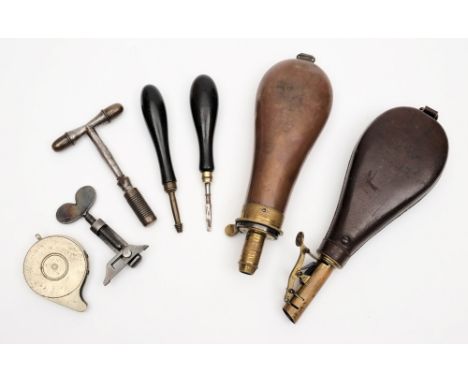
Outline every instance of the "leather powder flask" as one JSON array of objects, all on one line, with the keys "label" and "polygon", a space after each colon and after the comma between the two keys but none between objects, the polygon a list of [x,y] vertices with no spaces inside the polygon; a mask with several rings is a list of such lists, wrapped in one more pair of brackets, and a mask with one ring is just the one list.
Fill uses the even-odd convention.
[{"label": "leather powder flask", "polygon": [[442,126],[437,122],[438,112],[428,107],[419,109],[408,107],[398,107],[387,111],[374,120],[361,138],[352,155],[336,211],[328,231],[311,263],[304,267],[305,254],[311,254],[303,242],[303,234],[299,233],[295,242],[300,248],[300,256],[290,276],[286,293],[284,311],[292,322],[296,322],[302,313],[327,279],[334,268],[341,268],[349,259],[368,239],[425,196],[438,179],[445,165],[448,153],[448,141]]},{"label": "leather powder flask", "polygon": [[323,128],[329,115],[332,103],[332,90],[328,76],[316,65],[314,57],[304,54],[299,54],[296,59],[285,60],[276,64],[265,74],[258,88],[256,106],[255,151],[253,166],[248,194],[241,216],[235,223],[226,227],[226,234],[232,236],[240,231],[247,234],[239,265],[239,271],[250,275],[254,273],[258,266],[265,238],[275,239],[280,235],[283,216],[291,190],[304,160]]}]

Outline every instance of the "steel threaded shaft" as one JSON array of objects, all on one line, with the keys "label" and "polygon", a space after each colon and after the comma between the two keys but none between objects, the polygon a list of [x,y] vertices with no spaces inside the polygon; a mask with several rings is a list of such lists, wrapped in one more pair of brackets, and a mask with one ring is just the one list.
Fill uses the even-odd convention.
[{"label": "steel threaded shaft", "polygon": [[177,232],[180,233],[183,231],[183,224],[182,224],[179,211],[177,201],[175,194],[175,192],[177,189],[177,185],[176,181],[172,181],[170,182],[164,183],[164,189],[168,195],[169,196],[171,208],[174,220],[174,225]]},{"label": "steel threaded shaft", "polygon": [[177,232],[179,233],[183,232],[183,225],[180,219],[180,214],[178,208],[176,197],[174,191],[168,193],[170,200],[171,207],[174,219],[174,225]]},{"label": "steel threaded shaft", "polygon": [[155,215],[137,188],[131,187],[125,191],[124,195],[127,201],[135,213],[142,224],[146,226],[152,223],[157,219]]}]

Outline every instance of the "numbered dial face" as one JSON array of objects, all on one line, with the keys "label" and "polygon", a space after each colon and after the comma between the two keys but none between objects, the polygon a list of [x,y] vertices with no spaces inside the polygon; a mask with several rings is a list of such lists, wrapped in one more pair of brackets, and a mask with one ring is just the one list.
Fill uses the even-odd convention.
[{"label": "numbered dial face", "polygon": [[32,246],[25,257],[23,270],[25,278],[30,288],[40,295],[49,298],[59,298],[70,294],[82,285],[88,272],[88,265],[87,256],[82,247],[72,240],[66,237],[60,236],[50,236],[40,240]]}]

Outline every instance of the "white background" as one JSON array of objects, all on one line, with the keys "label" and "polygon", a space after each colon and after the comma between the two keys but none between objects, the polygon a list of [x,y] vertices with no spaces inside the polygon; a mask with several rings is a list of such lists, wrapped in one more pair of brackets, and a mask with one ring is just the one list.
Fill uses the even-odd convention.
[{"label": "white background", "polygon": [[[0,342],[217,342],[305,343],[316,342],[468,342],[467,257],[464,243],[466,232],[464,199],[468,193],[466,169],[468,133],[465,114],[468,84],[468,42],[461,40],[56,40],[6,41],[0,41],[2,56],[0,76],[0,142],[3,203],[1,225],[3,249],[0,284]],[[440,181],[427,197],[367,243],[343,269],[335,272],[296,326],[290,323],[281,311],[284,288],[298,253],[293,241],[297,231],[303,230],[311,250],[317,248],[332,218],[350,154],[359,137],[373,119],[388,108],[402,105],[418,107],[428,105],[439,111],[439,122],[445,127],[450,143],[449,161]],[[299,52],[312,53],[329,76],[334,89],[334,103],[329,121],[303,167],[291,197],[283,227],[285,235],[276,242],[266,242],[259,270],[251,277],[239,273],[236,267],[245,237],[227,238],[223,227],[238,217],[245,199],[253,156],[254,106],[256,88],[264,72],[277,61],[295,56]],[[83,292],[90,308],[84,313],[77,313],[43,299],[30,290],[22,277],[22,262],[37,233],[71,235],[84,245],[90,257],[90,273]],[[103,107],[118,101],[126,107],[122,116],[98,131],[124,171],[140,190],[159,217],[155,225],[143,229],[126,202],[111,173],[87,137],[63,153],[54,153],[49,146],[58,135],[87,121]],[[151,245],[138,268],[125,270],[105,288],[102,284],[106,264],[112,252],[91,232],[83,220],[68,226],[55,222],[56,207],[73,199],[75,191],[84,184],[94,185],[99,197],[91,213],[102,218],[130,243]],[[213,186],[214,232],[206,233],[203,218],[203,188],[198,169],[198,148],[188,100],[191,81],[200,73],[210,74],[218,86],[220,104],[215,141],[215,181]],[[185,233],[176,234],[167,197],[161,185],[156,156],[141,114],[139,100],[141,88],[148,83],[156,85],[164,96],[168,115],[172,156],[179,187],[177,194]]]}]

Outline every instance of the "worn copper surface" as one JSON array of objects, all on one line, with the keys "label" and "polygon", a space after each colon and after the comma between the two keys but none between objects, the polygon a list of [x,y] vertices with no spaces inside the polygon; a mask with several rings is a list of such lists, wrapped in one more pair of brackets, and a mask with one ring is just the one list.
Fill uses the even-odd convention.
[{"label": "worn copper surface", "polygon": [[[239,271],[252,275],[257,268],[263,246],[263,242],[266,237],[276,239],[281,232],[281,224],[290,193],[303,162],[326,122],[332,105],[332,89],[327,76],[314,62],[314,57],[301,53],[297,58],[283,61],[275,65],[264,75],[257,92],[256,111],[255,153],[249,189],[245,206],[260,206],[246,218],[245,207],[241,218],[237,219],[235,225],[231,225],[226,228],[226,234],[231,235],[240,231],[248,233],[239,265]],[[274,224],[265,224],[265,211],[274,211],[277,218]]]},{"label": "worn copper surface", "polygon": [[307,59],[291,59],[279,63],[272,67],[264,76],[259,86],[257,95],[256,118],[255,154],[249,192],[246,201],[262,204],[284,212],[290,193],[304,159],[320,133],[328,117],[332,103],[332,91],[329,79],[319,67]]}]

